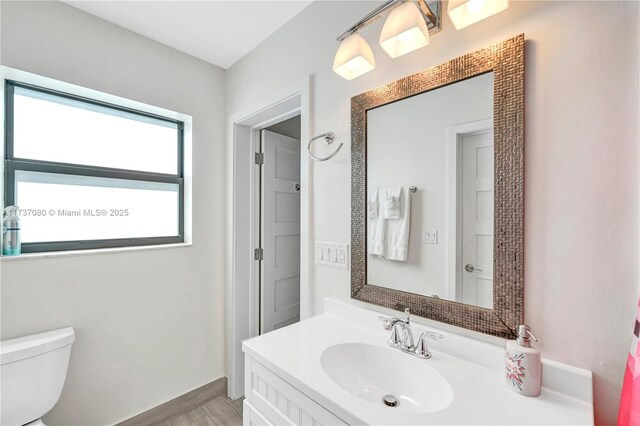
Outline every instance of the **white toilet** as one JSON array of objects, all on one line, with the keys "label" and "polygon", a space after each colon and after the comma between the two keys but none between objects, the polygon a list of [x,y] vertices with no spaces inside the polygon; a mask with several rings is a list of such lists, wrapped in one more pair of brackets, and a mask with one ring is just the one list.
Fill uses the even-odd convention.
[{"label": "white toilet", "polygon": [[30,424],[28,426],[44,425],[41,418],[54,407],[60,396],[65,382],[72,344],[76,338],[73,327],[61,329],[23,337],[7,340],[0,342],[0,425],[9,426]]}]

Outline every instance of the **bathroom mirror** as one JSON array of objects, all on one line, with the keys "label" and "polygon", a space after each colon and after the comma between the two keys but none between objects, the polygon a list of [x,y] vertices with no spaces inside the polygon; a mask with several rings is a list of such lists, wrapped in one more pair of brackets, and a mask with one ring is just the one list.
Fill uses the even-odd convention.
[{"label": "bathroom mirror", "polygon": [[493,301],[493,72],[484,74],[367,111],[367,283],[407,292],[465,303],[492,309]]},{"label": "bathroom mirror", "polygon": [[467,55],[352,98],[352,298],[399,310],[409,307],[413,314],[494,335],[510,337],[523,318],[523,238],[524,36],[520,35],[504,42]]}]

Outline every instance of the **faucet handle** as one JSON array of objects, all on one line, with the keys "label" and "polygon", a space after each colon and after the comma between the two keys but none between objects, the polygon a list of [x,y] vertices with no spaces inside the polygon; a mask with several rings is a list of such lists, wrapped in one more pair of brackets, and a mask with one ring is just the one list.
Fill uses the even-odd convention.
[{"label": "faucet handle", "polygon": [[388,331],[392,329],[395,324],[401,320],[395,317],[392,317],[378,316],[378,318],[383,324],[383,328]]},{"label": "faucet handle", "polygon": [[405,308],[406,322],[408,325],[410,322],[410,310],[407,306],[407,308]]},{"label": "faucet handle", "polygon": [[442,334],[430,331],[426,331],[421,334],[425,336],[426,337],[428,337],[434,340],[441,340],[445,337]]}]

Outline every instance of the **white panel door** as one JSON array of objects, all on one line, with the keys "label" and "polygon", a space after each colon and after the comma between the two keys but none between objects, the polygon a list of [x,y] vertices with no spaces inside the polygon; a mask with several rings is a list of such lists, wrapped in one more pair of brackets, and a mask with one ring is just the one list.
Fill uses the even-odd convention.
[{"label": "white panel door", "polygon": [[300,141],[268,131],[262,130],[262,148],[264,155],[264,163],[262,167],[262,241],[263,255],[261,289],[261,334],[300,321]]},{"label": "white panel door", "polygon": [[482,133],[462,136],[461,142],[462,154],[462,249],[460,266],[460,273],[462,277],[462,302],[491,309],[493,305],[493,247],[494,171],[493,131]]}]

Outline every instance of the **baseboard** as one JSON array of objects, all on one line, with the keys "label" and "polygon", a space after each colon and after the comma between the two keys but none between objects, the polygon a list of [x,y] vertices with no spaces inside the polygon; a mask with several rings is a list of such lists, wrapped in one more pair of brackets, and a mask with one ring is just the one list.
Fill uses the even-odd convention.
[{"label": "baseboard", "polygon": [[163,422],[172,417],[178,415],[188,412],[208,401],[222,395],[226,395],[227,387],[227,378],[223,377],[214,381],[160,405],[121,423],[116,426],[134,426],[151,425]]}]

